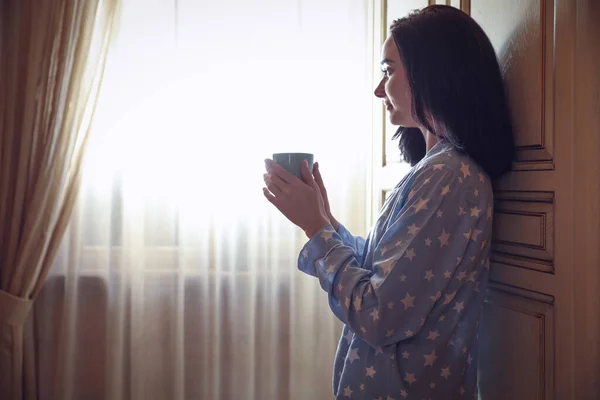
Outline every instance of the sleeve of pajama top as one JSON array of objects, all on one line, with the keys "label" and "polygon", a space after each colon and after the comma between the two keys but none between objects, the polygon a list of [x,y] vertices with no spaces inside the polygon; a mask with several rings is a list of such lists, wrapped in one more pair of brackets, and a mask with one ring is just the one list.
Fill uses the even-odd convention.
[{"label": "sleeve of pajama top", "polygon": [[330,224],[311,238],[300,253],[298,265],[300,270],[319,279],[322,288],[328,293],[330,306],[335,315],[355,333],[373,346],[387,345],[408,339],[418,333],[425,319],[437,302],[449,302],[448,294],[442,296],[449,281],[448,277],[454,275],[468,247],[473,246],[482,232],[476,229],[486,217],[486,212],[476,207],[464,209],[467,192],[473,189],[463,182],[463,175],[466,171],[442,163],[427,166],[416,172],[409,183],[410,191],[391,214],[394,221],[388,221],[387,228],[374,246],[372,256],[365,262],[363,253],[364,240],[357,245],[357,241],[345,236],[345,229],[336,232]]}]

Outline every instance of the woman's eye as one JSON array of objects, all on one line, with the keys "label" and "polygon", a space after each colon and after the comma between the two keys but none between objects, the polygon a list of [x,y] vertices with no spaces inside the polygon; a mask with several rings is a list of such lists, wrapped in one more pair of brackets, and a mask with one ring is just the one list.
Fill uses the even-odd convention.
[{"label": "woman's eye", "polygon": [[385,70],[382,70],[382,74],[386,77],[389,77],[390,73],[391,72],[387,69],[383,69]]}]

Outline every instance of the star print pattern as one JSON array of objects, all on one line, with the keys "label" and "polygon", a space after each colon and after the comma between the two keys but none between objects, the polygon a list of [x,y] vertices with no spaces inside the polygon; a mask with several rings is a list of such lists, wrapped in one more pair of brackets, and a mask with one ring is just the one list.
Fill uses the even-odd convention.
[{"label": "star print pattern", "polygon": [[328,293],[330,309],[344,325],[334,364],[333,391],[336,399],[367,399],[442,398],[451,393],[458,397],[462,389],[467,393],[476,392],[478,341],[477,328],[489,275],[489,255],[492,229],[493,199],[490,181],[483,171],[467,157],[455,151],[446,143],[440,142],[406,175],[387,199],[368,238],[355,237],[341,224],[336,232],[330,224],[308,241],[299,254],[298,266],[301,271],[317,278],[323,290]]}]

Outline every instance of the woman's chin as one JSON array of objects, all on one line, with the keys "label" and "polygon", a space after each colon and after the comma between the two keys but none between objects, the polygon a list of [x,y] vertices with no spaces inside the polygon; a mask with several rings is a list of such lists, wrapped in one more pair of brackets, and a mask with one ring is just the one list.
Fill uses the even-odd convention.
[{"label": "woman's chin", "polygon": [[411,127],[411,125],[415,125],[410,123],[410,121],[406,121],[406,119],[396,114],[390,113],[389,118],[390,125],[391,124],[396,126],[407,127]]},{"label": "woman's chin", "polygon": [[406,118],[405,116],[399,115],[396,113],[391,112],[389,115],[389,120],[390,124],[404,128],[418,128],[418,124],[416,124],[414,120],[410,117]]}]

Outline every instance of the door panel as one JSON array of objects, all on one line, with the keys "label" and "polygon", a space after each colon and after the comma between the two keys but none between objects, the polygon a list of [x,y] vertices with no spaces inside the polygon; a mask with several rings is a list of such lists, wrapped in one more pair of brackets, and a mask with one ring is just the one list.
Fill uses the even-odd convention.
[{"label": "door panel", "polygon": [[[554,334],[556,305],[569,306],[569,299],[563,297],[557,286],[555,270],[569,265],[557,263],[555,240],[556,191],[561,189],[555,184],[562,168],[569,168],[570,160],[564,158],[565,164],[559,164],[554,156],[554,101],[556,94],[554,86],[555,70],[554,2],[545,0],[471,0],[469,10],[472,17],[483,27],[495,48],[504,78],[514,126],[517,157],[513,173],[495,188],[494,234],[491,259],[492,265],[491,283],[482,320],[480,352],[480,398],[485,399],[556,399],[553,384],[556,375]],[[563,244],[569,246],[570,238],[565,238],[558,232]],[[543,276],[545,285],[538,284]]]},{"label": "door panel", "polygon": [[[553,377],[553,330],[554,318],[553,297],[504,285],[492,284],[489,290],[480,332],[480,347],[485,348],[497,348],[509,351],[482,352],[479,359],[480,377],[480,391],[485,399],[519,399],[542,400],[547,398],[552,391]],[[506,326],[512,327],[510,334],[506,334]],[[497,374],[498,369],[504,373]]]},{"label": "door panel", "polygon": [[502,72],[505,80],[516,133],[517,161],[516,169],[522,170],[541,169],[553,169],[554,139],[553,121],[554,113],[554,98],[555,94],[553,85],[554,49],[554,2],[549,0],[507,0],[502,2],[495,0],[470,0],[471,16],[484,28],[497,52]]}]

